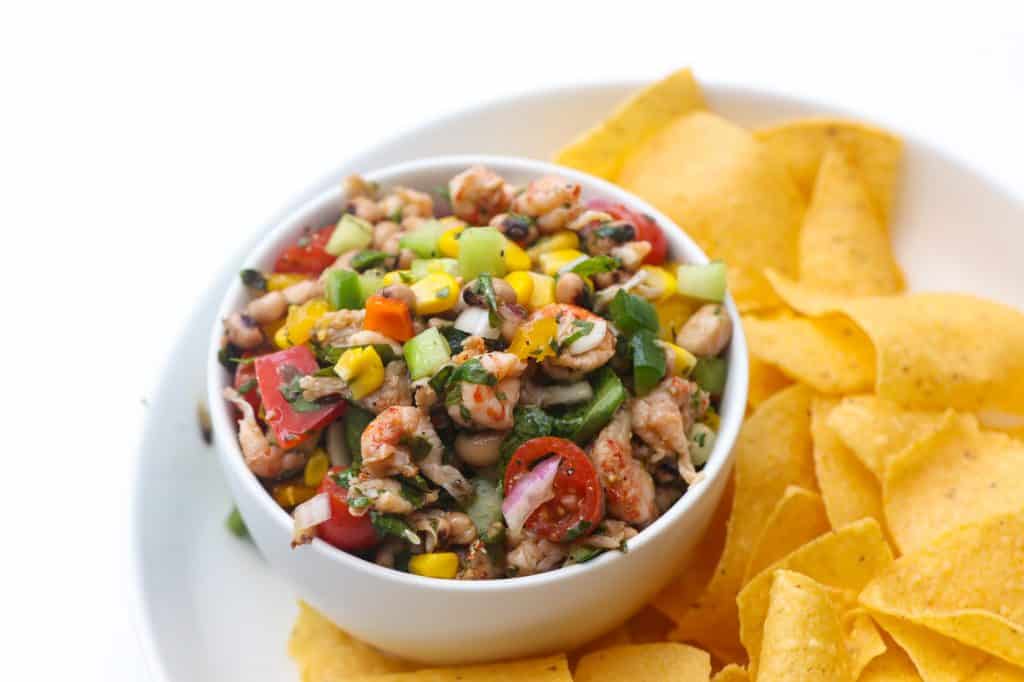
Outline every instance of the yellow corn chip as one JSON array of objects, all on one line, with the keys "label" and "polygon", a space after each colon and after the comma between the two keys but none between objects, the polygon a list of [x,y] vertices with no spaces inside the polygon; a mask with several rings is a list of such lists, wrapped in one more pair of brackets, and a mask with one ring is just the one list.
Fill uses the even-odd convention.
[{"label": "yellow corn chip", "polygon": [[1024,665],[1024,499],[1018,511],[989,517],[982,521],[952,530],[929,544],[897,560],[866,587],[860,597],[861,602],[874,611],[902,618],[1018,665]]},{"label": "yellow corn chip", "polygon": [[866,609],[852,608],[841,614],[841,625],[843,637],[851,667],[851,671],[855,679],[859,677],[864,669],[876,658],[883,654],[887,649],[886,644]]},{"label": "yellow corn chip", "polygon": [[776,273],[768,272],[768,277],[779,294],[790,306],[804,314],[818,316],[830,313],[842,313],[851,318],[871,339],[876,353],[876,393],[905,407],[920,409],[943,409],[948,407],[967,412],[993,412],[1015,417],[1024,415],[1024,314],[1008,306],[969,295],[925,293],[894,297],[868,297],[850,298],[825,295],[799,285]]},{"label": "yellow corn chip", "polygon": [[873,660],[862,672],[858,682],[921,682],[921,678],[912,662],[904,651],[897,646],[889,646],[885,652]]},{"label": "yellow corn chip", "polygon": [[643,142],[679,116],[705,108],[703,95],[690,70],[682,69],[636,93],[618,107],[609,117],[581,135],[557,152],[554,157],[555,162],[613,181],[618,175],[627,156]]},{"label": "yellow corn chip", "polygon": [[751,355],[779,368],[784,374],[823,393],[850,393],[870,389],[875,379],[875,358],[870,340],[845,318],[838,316],[812,319],[783,315],[767,318],[744,315],[742,321]]},{"label": "yellow corn chip", "polygon": [[575,650],[567,654],[568,663],[571,670],[575,669],[581,659],[588,654],[611,647],[620,645],[624,645],[632,643],[632,639],[629,632],[625,626],[619,626],[613,630],[581,646]]},{"label": "yellow corn chip", "polygon": [[[652,605],[648,605],[630,619],[626,624],[630,642],[637,644],[665,641],[669,631],[675,624],[660,611]],[[722,534],[724,539],[724,529]]]},{"label": "yellow corn chip", "polygon": [[816,582],[801,574],[780,570],[774,572],[768,611],[764,625],[763,645],[756,679],[760,682],[852,682],[855,678],[843,638],[839,617],[826,590]]},{"label": "yellow corn chip", "polygon": [[724,550],[709,584],[693,606],[676,619],[678,626],[671,635],[675,639],[698,642],[725,662],[744,660],[739,638],[736,600],[751,553],[768,516],[789,485],[813,487],[813,464],[810,451],[809,415],[811,391],[803,386],[793,386],[778,393],[763,404],[743,426],[735,448],[735,490]]},{"label": "yellow corn chip", "polygon": [[748,404],[755,408],[780,390],[794,382],[774,366],[762,361],[753,355],[748,353]]},{"label": "yellow corn chip", "polygon": [[850,295],[876,295],[897,293],[905,288],[903,275],[895,260],[887,231],[880,221],[859,173],[840,148],[832,147],[825,153],[800,234],[799,249],[799,277],[801,284],[831,293]]},{"label": "yellow corn chip", "polygon": [[711,665],[709,654],[699,649],[674,642],[619,646],[591,653],[583,657],[575,671],[573,678],[576,682],[621,682],[626,679],[632,682],[662,682],[666,680],[677,680],[681,682],[706,682],[710,679]]},{"label": "yellow corn chip", "polygon": [[947,530],[997,514],[1015,510],[1024,505],[1024,443],[1001,433],[981,431],[974,416],[949,413],[939,428],[889,460],[884,484],[885,512],[893,536],[902,552],[907,553],[924,546]]},{"label": "yellow corn chip", "polygon": [[490,664],[484,664],[419,670],[414,672],[368,675],[344,678],[345,682],[520,682],[527,679],[533,682],[573,682],[564,654],[546,657]]},{"label": "yellow corn chip", "polygon": [[1013,665],[999,659],[993,658],[983,665],[968,678],[967,682],[1024,682],[1024,668]]},{"label": "yellow corn chip", "polygon": [[794,276],[797,271],[797,241],[804,208],[804,201],[784,166],[763,148],[747,130],[706,112],[697,112],[678,118],[642,145],[625,163],[616,182],[646,199],[664,212],[703,247],[711,257],[724,260],[728,265],[729,289],[741,309],[748,310],[776,305],[779,300],[762,274],[766,267]]},{"label": "yellow corn chip", "polygon": [[361,675],[415,670],[418,666],[384,653],[350,636],[304,602],[299,602],[299,614],[292,631],[288,644],[288,653],[297,664],[304,682],[323,682],[344,680]]},{"label": "yellow corn chip", "polygon": [[746,669],[741,666],[734,664],[729,664],[721,669],[712,679],[712,682],[750,682],[750,678]]},{"label": "yellow corn chip", "polygon": [[861,518],[873,518],[885,530],[885,521],[880,484],[873,474],[843,443],[826,423],[830,412],[837,402],[833,399],[817,397],[812,404],[812,432],[814,458],[818,483],[831,525],[837,529]]},{"label": "yellow corn chip", "polygon": [[823,157],[829,148],[839,147],[860,172],[883,225],[887,224],[894,198],[902,155],[902,143],[900,139],[878,128],[850,121],[823,118],[797,120],[755,131],[755,136],[778,158],[783,159],[804,195],[811,196]]},{"label": "yellow corn chip", "polygon": [[907,653],[923,682],[962,682],[987,658],[984,653],[961,644],[953,640],[902,619],[882,614],[874,614],[875,620],[896,642]]},{"label": "yellow corn chip", "polygon": [[814,492],[798,486],[789,486],[766,519],[764,528],[753,548],[745,574],[744,583],[748,582],[755,576],[768,567],[808,542],[830,530],[829,522],[821,496]]},{"label": "yellow corn chip", "polygon": [[854,602],[857,593],[876,575],[892,562],[892,553],[877,522],[872,519],[863,519],[811,541],[756,576],[745,586],[736,599],[740,618],[740,636],[750,658],[750,670],[755,672],[760,654],[764,622],[768,610],[769,596],[774,571],[780,569],[802,573],[840,593],[849,592],[849,601]]}]

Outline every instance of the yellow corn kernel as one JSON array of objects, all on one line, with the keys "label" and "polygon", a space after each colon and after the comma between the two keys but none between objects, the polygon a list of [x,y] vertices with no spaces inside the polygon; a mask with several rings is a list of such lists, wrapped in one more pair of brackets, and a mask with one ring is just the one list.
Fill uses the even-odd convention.
[{"label": "yellow corn kernel", "polygon": [[407,284],[413,280],[410,270],[396,270],[388,272],[384,275],[381,281],[383,286],[389,286],[399,284]]},{"label": "yellow corn kernel", "polygon": [[533,291],[534,284],[530,272],[526,271],[514,271],[507,274],[504,278],[507,283],[512,287],[516,294],[517,304],[525,306],[529,304]]},{"label": "yellow corn kernel", "polygon": [[671,342],[664,342],[664,345],[673,353],[673,374],[677,376],[687,376],[697,363],[697,358],[683,348]]},{"label": "yellow corn kernel", "polygon": [[453,552],[437,552],[417,555],[410,558],[408,566],[410,572],[421,576],[446,579],[451,579],[455,577],[458,571],[459,565],[458,555]]},{"label": "yellow corn kernel", "polygon": [[267,291],[277,291],[285,289],[293,285],[304,281],[308,279],[307,275],[292,273],[274,273],[266,276],[267,286]]},{"label": "yellow corn kernel", "polygon": [[541,269],[545,274],[553,276],[559,272],[563,267],[585,255],[581,252],[574,249],[561,249],[540,254],[538,261]]},{"label": "yellow corn kernel", "polygon": [[460,289],[457,281],[449,274],[442,272],[432,272],[410,286],[416,297],[416,315],[430,315],[449,310],[456,305]]},{"label": "yellow corn kernel", "polygon": [[659,266],[645,265],[639,269],[646,273],[647,277],[633,288],[633,293],[653,302],[667,299],[677,293],[677,280],[675,274],[668,269]]},{"label": "yellow corn kernel", "polygon": [[306,485],[312,487],[318,487],[330,467],[330,461],[326,452],[322,449],[318,448],[306,463],[303,476]]},{"label": "yellow corn kernel", "polygon": [[707,426],[717,433],[720,427],[720,415],[711,407],[709,407],[704,417],[704,421]]},{"label": "yellow corn kernel", "polygon": [[285,325],[287,332],[287,339],[291,345],[299,345],[307,342],[311,335],[313,327],[317,320],[329,311],[327,300],[316,298],[298,306],[290,306]]},{"label": "yellow corn kernel", "polygon": [[519,327],[508,349],[509,352],[524,360],[533,359],[539,362],[545,358],[557,355],[551,343],[557,338],[558,325],[554,318],[543,317]]},{"label": "yellow corn kernel", "polygon": [[444,231],[439,238],[438,247],[443,255],[450,258],[457,258],[459,254],[459,238],[465,227],[463,224]]},{"label": "yellow corn kernel", "polygon": [[674,342],[677,334],[683,325],[696,310],[695,304],[680,296],[675,295],[658,302],[654,306],[659,322],[659,338],[665,341]]},{"label": "yellow corn kernel", "polygon": [[384,383],[384,368],[380,356],[371,345],[359,348],[351,348],[343,353],[335,366],[335,373],[347,383],[354,399],[358,400],[375,391]]},{"label": "yellow corn kernel", "polygon": [[576,233],[568,231],[561,231],[541,239],[527,251],[532,260],[536,261],[541,254],[558,250],[573,249],[578,250],[580,245],[580,240]]},{"label": "yellow corn kernel", "polygon": [[[282,322],[278,327],[274,333],[273,339],[276,346],[281,349],[286,349],[292,346],[288,334],[288,328],[286,323]],[[292,309],[298,306],[291,306]]]},{"label": "yellow corn kernel", "polygon": [[529,308],[536,310],[555,301],[555,279],[549,276],[533,272],[528,272],[533,282],[533,287],[528,305]]},{"label": "yellow corn kernel", "polygon": [[294,507],[306,501],[315,495],[317,490],[316,487],[308,486],[303,484],[291,482],[276,484],[272,489],[272,495],[276,502],[283,507],[288,508]]},{"label": "yellow corn kernel", "polygon": [[506,239],[504,250],[504,260],[508,272],[530,270],[532,266],[532,262],[529,256],[518,244]]}]

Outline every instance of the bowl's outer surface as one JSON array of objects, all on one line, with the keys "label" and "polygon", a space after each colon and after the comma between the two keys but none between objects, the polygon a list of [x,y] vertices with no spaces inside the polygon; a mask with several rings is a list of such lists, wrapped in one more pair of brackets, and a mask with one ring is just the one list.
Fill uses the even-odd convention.
[{"label": "bowl's outer surface", "polygon": [[[233,280],[255,237],[231,258],[202,301],[174,347],[161,380],[149,401],[148,418],[140,445],[133,513],[138,617],[141,641],[156,679],[221,682],[234,679],[278,681],[296,677],[284,646],[296,612],[294,592],[274,574],[250,544],[227,537],[222,523],[231,503],[218,465],[195,429],[196,402],[204,395],[209,332],[225,289]],[[893,229],[898,255],[913,288],[965,290],[1024,306],[1024,286],[1017,275],[1016,255],[1024,249],[1024,204],[925,143],[909,139],[904,180]],[[598,119],[639,86],[634,82],[547,91],[495,102],[411,130],[352,157],[258,232],[262,236],[301,204],[330,187],[345,173],[381,167],[410,158],[456,153],[495,153],[547,159],[558,146]],[[753,90],[704,85],[712,110],[745,125],[763,125],[796,116],[847,114],[822,103]],[[494,607],[494,618],[502,618],[501,607]]]},{"label": "bowl's outer surface", "polygon": [[[208,358],[208,398],[219,458],[233,496],[256,543],[275,571],[286,577],[298,594],[349,632],[398,656],[434,664],[497,660],[572,649],[616,626],[645,604],[690,557],[690,550],[701,536],[724,489],[729,468],[731,445],[738,432],[746,404],[747,360],[745,344],[735,308],[730,300],[727,305],[737,330],[729,351],[730,372],[721,407],[722,424],[702,482],[695,485],[675,506],[629,543],[629,554],[612,552],[587,564],[527,578],[472,582],[431,580],[380,568],[315,540],[311,547],[290,549],[291,518],[273,502],[244,465],[236,440],[232,409],[219,395],[231,379],[220,369],[216,356],[222,329],[218,320],[212,326]],[[700,248],[654,209],[606,182],[531,160],[479,155],[444,157],[409,162],[365,173],[367,178],[386,188],[399,185],[427,189],[443,185],[458,172],[479,162],[515,184],[521,184],[554,171],[583,185],[583,199],[604,198],[633,205],[665,225],[672,257],[683,262],[707,262]],[[337,219],[343,203],[338,182],[278,225],[251,253],[244,267],[269,268],[280,249],[308,227],[316,227]],[[219,311],[219,319],[244,305],[249,296],[237,279],[229,288]]]}]

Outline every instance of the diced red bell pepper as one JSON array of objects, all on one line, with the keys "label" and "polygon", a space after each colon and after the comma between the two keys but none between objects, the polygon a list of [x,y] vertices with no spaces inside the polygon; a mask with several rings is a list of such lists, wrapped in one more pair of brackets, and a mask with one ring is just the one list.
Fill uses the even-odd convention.
[{"label": "diced red bell pepper", "polygon": [[257,358],[254,363],[260,397],[265,411],[265,419],[273,430],[279,445],[285,449],[293,448],[308,438],[313,431],[325,425],[343,413],[347,404],[344,400],[313,409],[302,406],[298,407],[288,400],[282,391],[298,377],[315,373],[320,369],[309,346],[300,345]]}]

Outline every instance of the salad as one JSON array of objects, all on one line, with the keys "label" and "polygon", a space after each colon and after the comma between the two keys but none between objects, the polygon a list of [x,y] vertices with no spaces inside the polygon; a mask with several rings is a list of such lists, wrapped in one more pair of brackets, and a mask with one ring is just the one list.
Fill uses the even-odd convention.
[{"label": "salad", "polygon": [[726,290],[725,265],[670,264],[663,230],[649,216],[601,198],[584,199],[579,185],[547,175],[518,188],[483,166],[467,168],[433,193],[404,187],[383,189],[355,175],[346,180],[343,212],[335,224],[311,226],[280,253],[270,271],[243,269],[241,279],[252,295],[246,306],[225,318],[221,360],[234,379],[223,394],[237,409],[239,445],[246,464],[280,506],[293,514],[295,548],[315,538],[384,566],[436,578],[487,579],[528,575],[586,561],[608,550],[626,550],[626,541],[658,518],[698,480],[716,439],[717,407],[727,376],[724,352],[732,335],[731,320],[722,304]]}]

